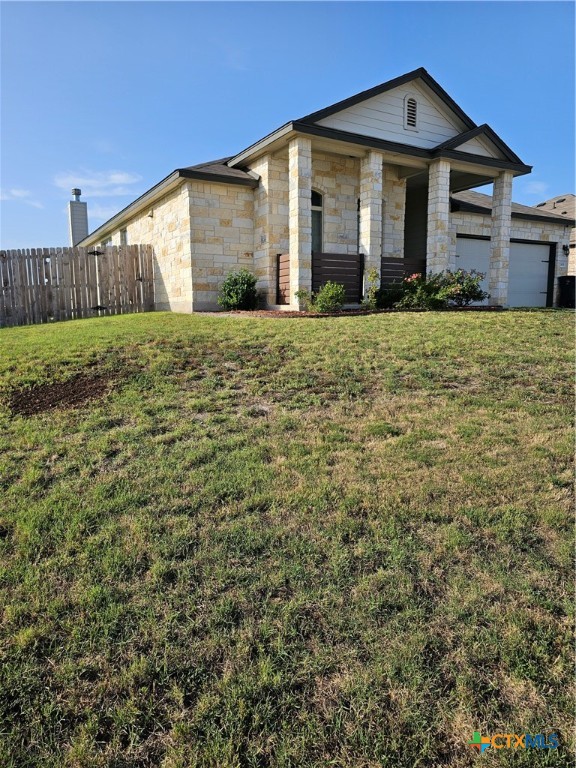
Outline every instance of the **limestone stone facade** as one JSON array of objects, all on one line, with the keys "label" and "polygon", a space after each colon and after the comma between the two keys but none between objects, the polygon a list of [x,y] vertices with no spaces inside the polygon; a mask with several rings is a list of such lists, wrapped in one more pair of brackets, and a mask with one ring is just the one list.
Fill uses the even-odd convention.
[{"label": "limestone stone facade", "polygon": [[181,312],[191,311],[193,299],[191,244],[190,191],[187,184],[183,184],[155,204],[129,219],[110,234],[111,245],[122,245],[123,231],[129,244],[150,244],[154,246],[154,266],[155,304],[157,309]]},{"label": "limestone stone facade", "polygon": [[429,171],[427,239],[427,267],[429,271],[435,273],[453,267],[449,259],[449,228],[450,206],[450,163],[446,160],[439,159],[431,163]]},{"label": "limestone stone facade", "polygon": [[192,310],[215,309],[219,286],[229,271],[242,267],[254,269],[254,195],[252,189],[216,183],[188,182],[190,194],[191,260],[193,296]]},{"label": "limestone stone facade", "polygon": [[489,276],[489,290],[493,303],[504,306],[507,302],[509,271],[512,188],[512,172],[504,171],[495,179],[492,203],[491,240],[491,252]]}]

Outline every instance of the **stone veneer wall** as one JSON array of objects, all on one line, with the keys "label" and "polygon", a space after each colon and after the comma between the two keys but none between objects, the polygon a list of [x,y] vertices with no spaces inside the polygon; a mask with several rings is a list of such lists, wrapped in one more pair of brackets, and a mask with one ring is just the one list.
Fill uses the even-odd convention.
[{"label": "stone veneer wall", "polygon": [[244,267],[254,270],[254,190],[243,186],[190,180],[188,186],[190,191],[189,210],[191,241],[193,304],[193,310],[218,309],[217,299],[219,288],[228,272]]},{"label": "stone veneer wall", "polygon": [[259,186],[254,191],[254,271],[258,278],[258,288],[266,298],[267,304],[272,305],[276,304],[276,256],[280,253],[288,253],[289,247],[288,165],[286,159],[267,155],[253,164],[251,169],[260,176]]},{"label": "stone veneer wall", "polygon": [[313,151],[312,156],[312,187],[323,195],[323,252],[353,254],[358,253],[358,200],[360,192],[360,159]]},{"label": "stone veneer wall", "polygon": [[113,233],[112,238],[112,245],[120,245],[120,231],[126,228],[128,244],[151,244],[154,248],[155,309],[160,310],[167,310],[179,312],[191,312],[193,307],[193,294],[191,260],[190,232],[189,193],[188,184],[182,184],[159,202],[153,204],[146,210],[136,216]]},{"label": "stone veneer wall", "polygon": [[383,213],[384,219],[382,255],[395,258],[404,258],[404,238],[405,228],[407,180],[398,177],[398,171],[396,167],[384,164],[383,169],[383,193],[384,209]]}]

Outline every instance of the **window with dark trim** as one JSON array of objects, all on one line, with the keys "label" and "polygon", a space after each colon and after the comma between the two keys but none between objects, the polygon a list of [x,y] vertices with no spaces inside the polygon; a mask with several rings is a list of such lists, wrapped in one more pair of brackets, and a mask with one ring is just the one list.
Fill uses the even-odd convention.
[{"label": "window with dark trim", "polygon": [[312,189],[311,195],[312,241],[312,252],[316,252],[321,253],[323,245],[323,198],[322,194]]}]

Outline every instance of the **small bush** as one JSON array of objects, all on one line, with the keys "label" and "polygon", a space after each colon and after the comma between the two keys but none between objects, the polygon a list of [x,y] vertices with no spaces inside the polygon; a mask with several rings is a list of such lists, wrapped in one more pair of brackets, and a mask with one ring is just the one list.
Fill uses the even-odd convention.
[{"label": "small bush", "polygon": [[486,275],[475,270],[468,272],[464,270],[453,271],[448,270],[440,273],[427,275],[416,273],[405,278],[400,282],[380,289],[377,293],[377,307],[383,308],[440,310],[455,306],[462,307],[488,298],[488,294],[480,288],[480,283]]},{"label": "small bush", "polygon": [[457,306],[466,306],[474,302],[479,302],[489,297],[488,293],[482,290],[479,283],[485,278],[485,274],[475,270],[467,271],[460,269],[453,272],[447,270],[444,274],[448,302]]},{"label": "small bush", "polygon": [[329,281],[327,281],[314,296],[313,303],[314,311],[323,312],[333,312],[341,309],[345,302],[345,289],[343,285]]},{"label": "small bush", "polygon": [[404,287],[402,282],[398,283],[393,283],[386,286],[380,287],[376,293],[376,307],[379,309],[393,309],[403,296],[404,294]]},{"label": "small bush", "polygon": [[248,270],[243,268],[236,272],[230,272],[226,277],[220,288],[218,299],[218,304],[226,310],[253,310],[257,307],[258,297],[256,286],[257,278]]},{"label": "small bush", "polygon": [[311,292],[306,289],[299,289],[295,294],[295,296],[299,301],[302,310],[307,311],[312,309],[314,296]]},{"label": "small bush", "polygon": [[374,267],[367,272],[367,282],[365,294],[362,303],[366,308],[372,310],[377,308],[378,304],[378,283],[379,277],[378,272]]},{"label": "small bush", "polygon": [[445,294],[443,282],[441,274],[432,275],[424,276],[426,275],[416,273],[404,279],[402,284],[404,289],[402,297],[395,305],[396,308],[405,309],[414,309],[437,310],[446,308],[447,304],[447,298]]},{"label": "small bush", "polygon": [[316,293],[311,292],[306,289],[300,289],[294,294],[300,303],[301,307],[304,311],[320,312],[324,313],[337,311],[340,310],[345,302],[345,286],[328,280]]}]

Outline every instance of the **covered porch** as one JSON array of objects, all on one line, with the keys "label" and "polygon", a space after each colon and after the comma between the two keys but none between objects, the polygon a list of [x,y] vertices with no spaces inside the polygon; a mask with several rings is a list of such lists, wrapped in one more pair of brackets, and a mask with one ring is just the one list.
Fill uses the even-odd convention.
[{"label": "covered porch", "polygon": [[[345,142],[325,137],[296,135],[271,161],[286,166],[288,227],[282,250],[272,254],[270,303],[298,310],[301,304],[295,295],[301,289],[316,290],[329,279],[345,283],[349,304],[360,303],[368,274],[373,268],[384,283],[404,275],[406,270],[435,272],[456,268],[455,237],[450,228],[450,194],[489,183],[494,183],[489,284],[492,304],[506,304],[510,232],[513,170],[501,167],[505,163],[482,157],[439,157],[430,159],[430,152],[414,147],[410,153],[375,149],[362,143]],[[268,245],[273,246],[273,232]]]}]

